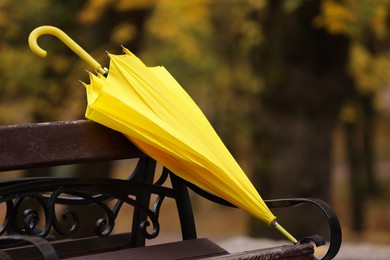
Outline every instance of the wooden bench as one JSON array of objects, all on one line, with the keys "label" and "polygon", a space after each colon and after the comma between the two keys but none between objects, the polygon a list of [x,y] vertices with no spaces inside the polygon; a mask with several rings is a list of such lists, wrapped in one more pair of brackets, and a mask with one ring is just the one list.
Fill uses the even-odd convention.
[{"label": "wooden bench", "polygon": [[[138,159],[137,165],[129,174],[129,178],[123,180],[110,178],[92,177],[43,177],[15,178],[0,181],[0,204],[4,219],[0,227],[0,259],[56,259],[60,258],[79,259],[198,259],[202,258],[229,259],[313,259],[313,245],[305,242],[312,240],[318,242],[316,237],[304,239],[301,244],[230,254],[225,250],[207,239],[197,237],[193,213],[187,187],[214,202],[230,206],[227,202],[204,191],[179,178],[164,168],[160,171],[156,170],[156,162],[147,156],[121,134],[88,120],[57,122],[0,126],[0,172],[63,165],[81,164],[126,159]],[[182,237],[181,241],[145,247],[145,240],[157,238],[160,228],[159,219],[160,207],[165,199],[173,199],[176,204]],[[95,236],[90,237],[71,239],[82,225],[77,214],[71,210],[58,211],[65,206],[97,206],[104,216],[94,221]],[[331,259],[337,252],[341,243],[341,230],[337,217],[325,202],[313,200],[324,211],[332,231],[331,249],[327,259]],[[131,233],[111,234],[119,212],[125,204],[133,206]],[[314,202],[306,199],[266,201],[270,207],[285,207]],[[24,205],[27,200],[31,200],[39,206],[41,213],[34,209]],[[53,232],[63,237],[59,240],[53,240]]]}]

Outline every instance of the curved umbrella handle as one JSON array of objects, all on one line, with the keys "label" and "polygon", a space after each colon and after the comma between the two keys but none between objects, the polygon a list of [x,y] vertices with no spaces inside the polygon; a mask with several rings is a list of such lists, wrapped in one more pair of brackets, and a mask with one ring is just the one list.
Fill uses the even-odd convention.
[{"label": "curved umbrella handle", "polygon": [[39,46],[37,41],[40,36],[48,34],[56,37],[60,40],[66,45],[75,53],[85,62],[102,75],[106,74],[107,70],[102,67],[94,58],[83,49],[72,39],[64,32],[56,27],[50,26],[40,26],[33,30],[30,34],[28,40],[29,45],[33,53],[42,58],[46,57],[47,52]]}]

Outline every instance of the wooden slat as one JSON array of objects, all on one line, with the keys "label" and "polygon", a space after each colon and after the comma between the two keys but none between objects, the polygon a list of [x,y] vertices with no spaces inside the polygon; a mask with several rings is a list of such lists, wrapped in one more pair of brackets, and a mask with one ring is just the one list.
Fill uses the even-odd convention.
[{"label": "wooden slat", "polygon": [[[101,238],[97,237],[90,237],[84,238],[55,241],[51,242],[51,244],[54,248],[60,258],[72,257],[89,254],[93,254],[100,253],[108,251],[116,250],[129,247],[130,243],[131,233],[123,233],[121,234],[117,234],[106,237]],[[32,260],[37,259],[41,259],[41,255],[36,248],[32,245],[24,245],[27,243],[20,242],[16,242],[16,243],[8,245],[8,248],[3,248],[1,249],[12,257],[12,259],[26,259],[27,257]]]},{"label": "wooden slat", "polygon": [[226,255],[214,257],[211,259],[216,260],[275,260],[279,259],[304,260],[315,260],[314,254],[314,250],[313,245],[309,244],[301,244],[299,245],[288,245],[269,248],[263,249],[254,250]]},{"label": "wooden slat", "polygon": [[137,147],[121,134],[96,123],[86,120],[78,120],[80,121],[60,122],[52,122],[46,123],[0,126],[0,171],[21,169],[34,167],[60,165],[98,161],[131,158],[137,158],[145,156]]},{"label": "wooden slat", "polygon": [[70,260],[96,260],[100,259],[109,260],[146,259],[170,260],[175,259],[199,259],[228,254],[227,251],[205,238],[200,239],[186,240],[182,241],[137,248],[132,248],[110,252],[72,258],[67,258]]}]

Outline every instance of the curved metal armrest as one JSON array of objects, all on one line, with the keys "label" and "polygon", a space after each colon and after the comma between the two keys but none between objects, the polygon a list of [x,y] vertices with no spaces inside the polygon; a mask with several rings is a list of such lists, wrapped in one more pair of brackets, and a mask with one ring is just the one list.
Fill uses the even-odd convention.
[{"label": "curved metal armrest", "polygon": [[[341,246],[342,236],[341,226],[337,216],[329,204],[321,200],[312,198],[291,198],[287,199],[263,200],[269,208],[283,208],[297,206],[305,204],[311,204],[317,206],[323,212],[327,219],[330,231],[330,243],[329,248],[326,254],[321,260],[326,260],[333,259],[337,254]],[[233,204],[200,188],[193,184],[183,180],[189,188],[195,192],[199,195],[213,202],[223,205],[231,207],[235,207]],[[312,236],[303,238],[298,243],[303,243],[314,242],[316,246],[320,246],[325,245],[325,241],[321,236],[317,235]]]},{"label": "curved metal armrest", "polygon": [[[337,254],[341,246],[342,239],[342,235],[341,226],[339,220],[337,216],[329,204],[319,199],[311,198],[288,198],[290,199],[285,199],[265,200],[265,202],[269,208],[281,208],[297,206],[305,204],[310,204],[318,207],[323,212],[327,219],[330,231],[330,241],[329,248],[326,254],[322,259],[323,260],[333,259]],[[298,243],[307,243],[311,241],[315,243],[318,247],[319,246],[326,244],[322,237],[316,235],[308,237],[302,238]]]}]

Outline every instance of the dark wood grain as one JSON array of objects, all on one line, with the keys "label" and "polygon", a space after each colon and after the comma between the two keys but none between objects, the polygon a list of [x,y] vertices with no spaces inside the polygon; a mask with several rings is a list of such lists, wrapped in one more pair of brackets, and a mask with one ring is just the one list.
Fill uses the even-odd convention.
[{"label": "dark wood grain", "polygon": [[144,247],[127,249],[98,254],[91,255],[72,258],[67,258],[70,260],[93,260],[102,259],[107,260],[111,259],[114,260],[137,259],[156,259],[161,260],[184,259],[196,259],[207,258],[220,255],[228,254],[227,251],[205,238],[201,238],[199,239],[187,240],[163,244]]},{"label": "dark wood grain", "polygon": [[120,133],[88,120],[78,120],[80,121],[56,122],[29,124],[0,126],[0,171],[22,169],[43,166],[61,165],[97,161],[131,158],[138,158],[146,156],[136,146]]},{"label": "dark wood grain", "polygon": [[313,245],[309,244],[302,244],[300,245],[289,245],[281,246],[270,248],[254,250],[236,253],[215,257],[211,259],[216,260],[234,260],[238,259],[243,260],[273,260],[280,259],[308,260],[314,259],[314,250]]}]

